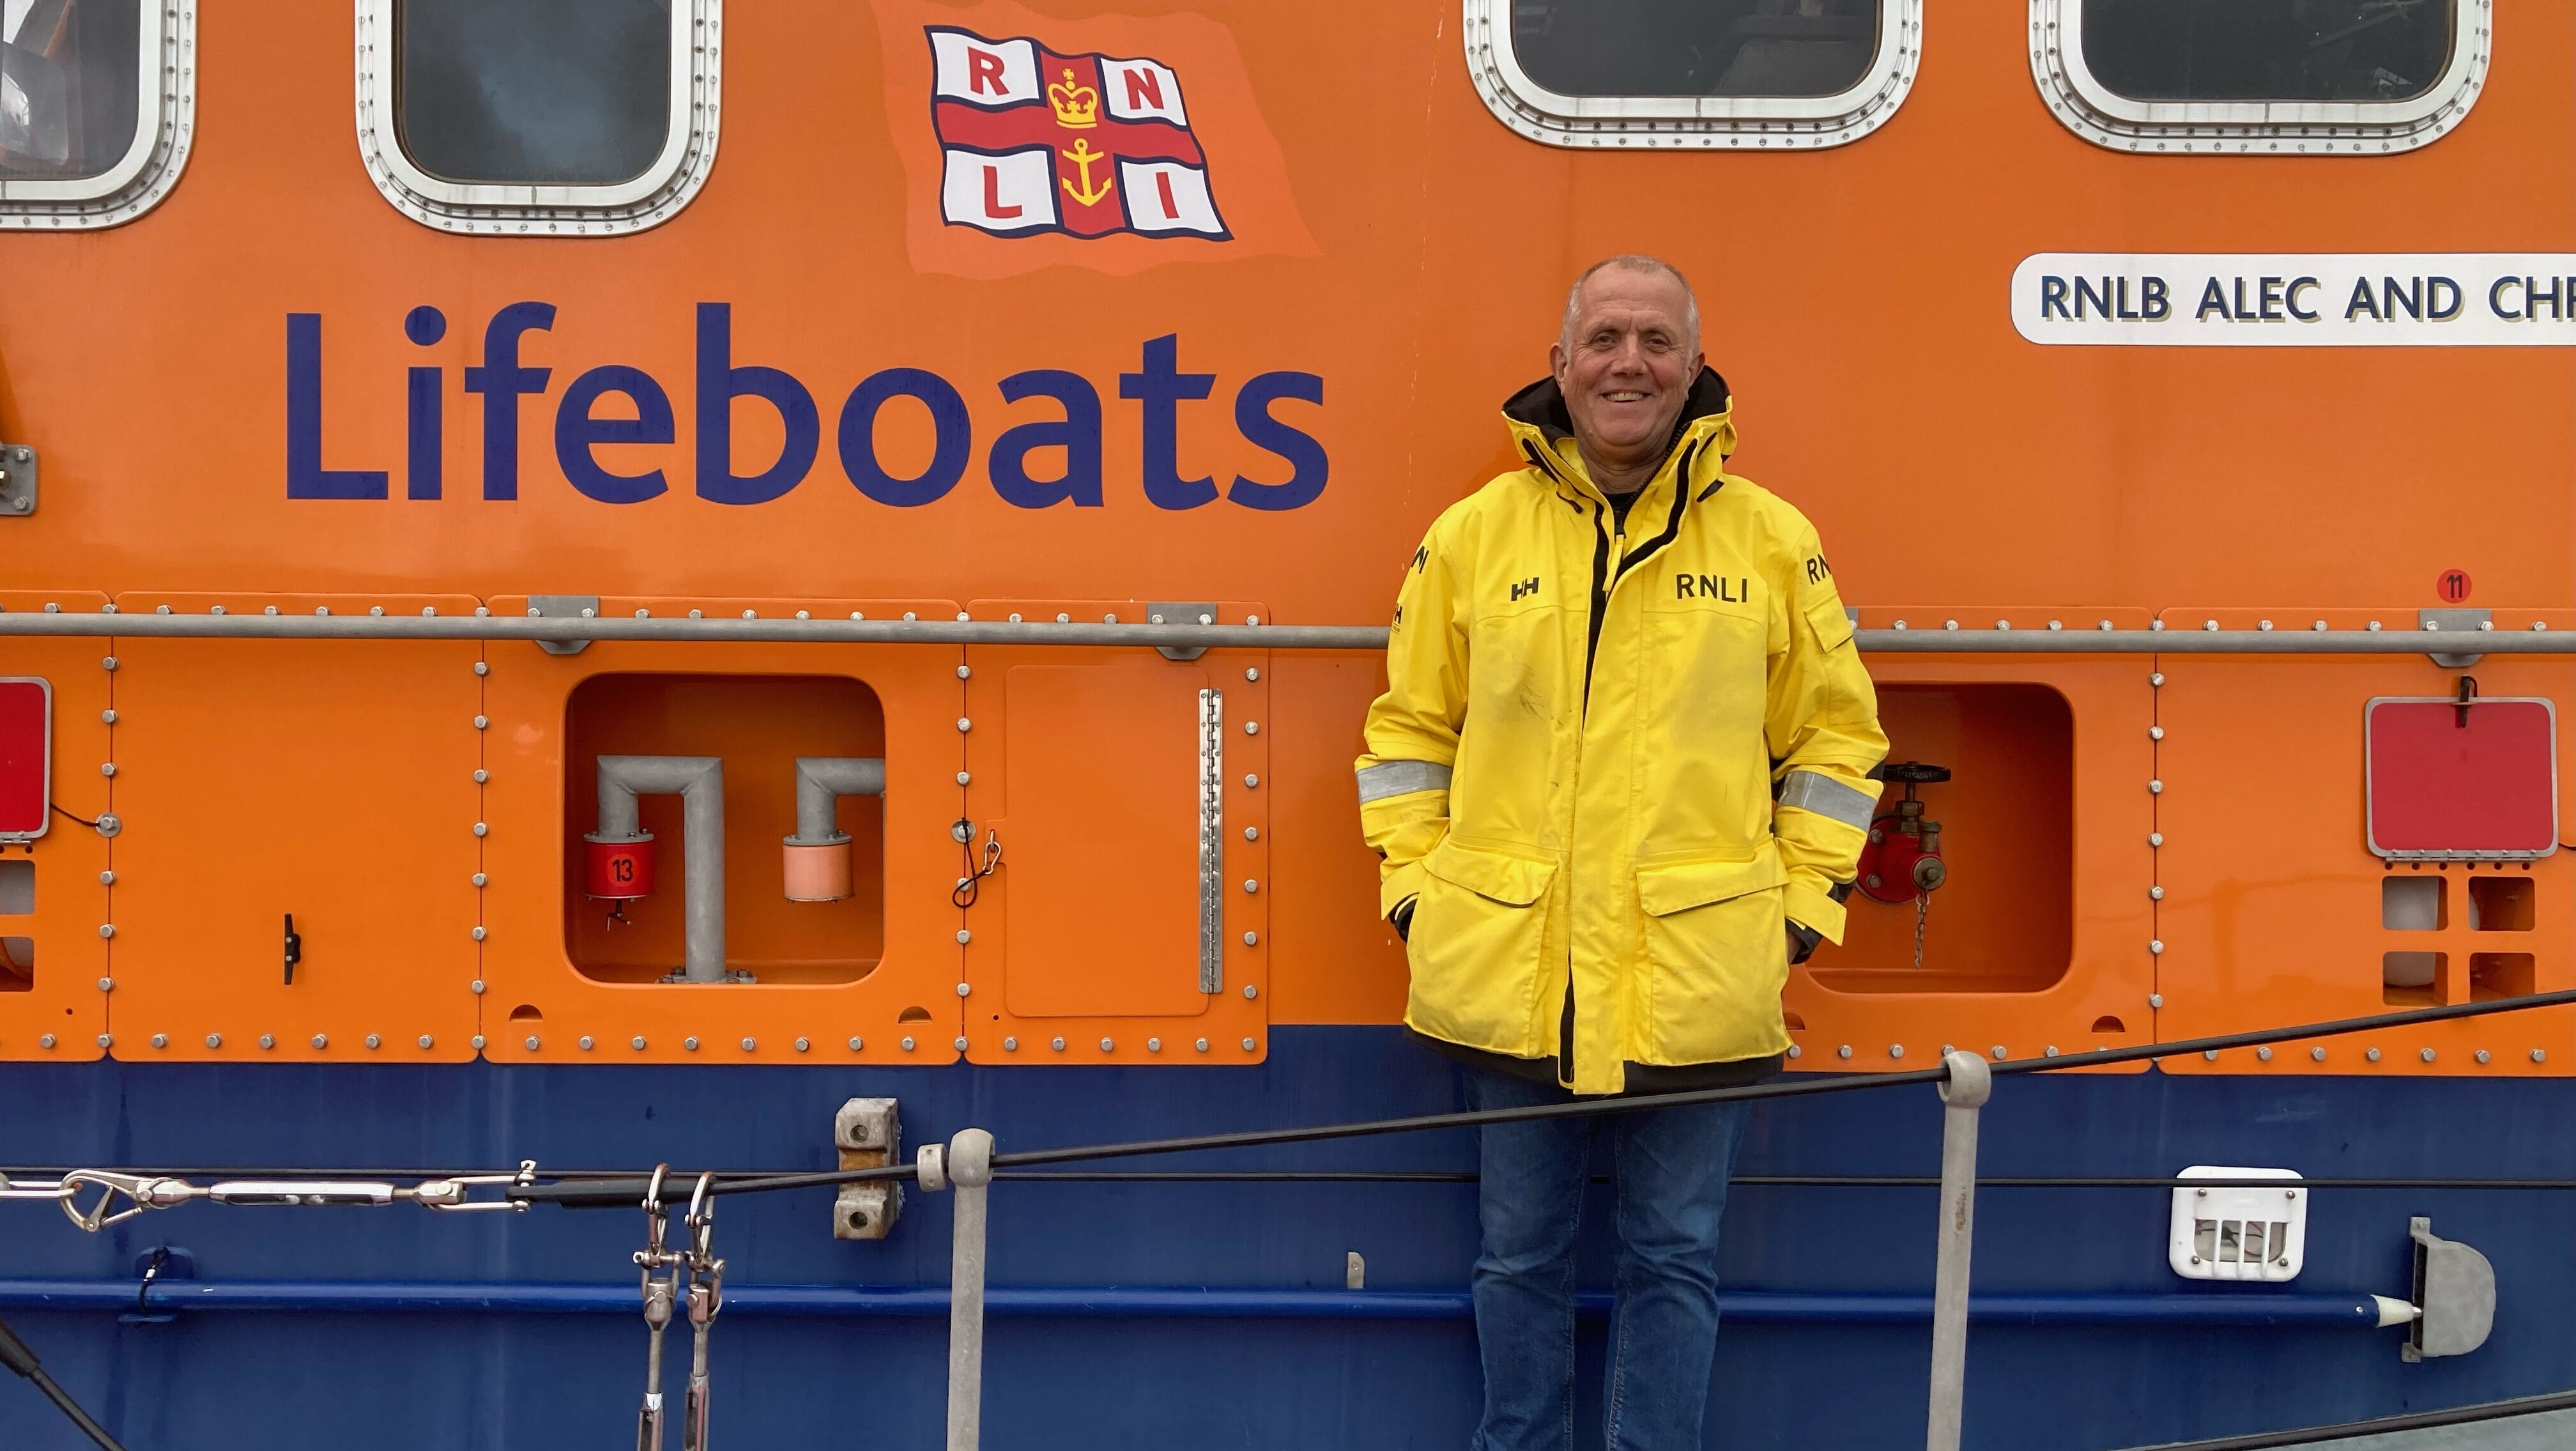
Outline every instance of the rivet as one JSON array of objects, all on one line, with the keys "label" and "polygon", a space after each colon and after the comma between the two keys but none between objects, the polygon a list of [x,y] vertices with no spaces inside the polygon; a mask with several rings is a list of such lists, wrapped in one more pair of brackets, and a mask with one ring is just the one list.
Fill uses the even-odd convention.
[{"label": "rivet", "polygon": [[1257,1047],[1256,1040],[1251,1037],[1247,1037],[1242,1040],[1241,1045],[1244,1051],[1249,1052],[1256,1051]]},{"label": "rivet", "polygon": [[315,1033],[310,1040],[311,1046],[316,1049],[325,1049],[328,1045],[327,1035],[320,1033]]},{"label": "rivet", "polygon": [[[469,1041],[471,1047],[479,1052],[487,1046],[486,1036],[478,1033],[472,1036]],[[264,1042],[262,1046],[267,1046]]]},{"label": "rivet", "polygon": [[2149,1007],[2156,1009],[2161,1009],[2165,1003],[2161,993],[2150,993],[2148,997]]},{"label": "rivet", "polygon": [[2382,1051],[2374,1046],[2365,1050],[2365,1060],[2374,1063],[2380,1061]]},{"label": "rivet", "polygon": [[863,1047],[863,1039],[858,1036],[853,1036],[847,1040],[847,1049],[854,1052],[861,1051]]},{"label": "rivet", "polygon": [[[955,939],[961,946],[970,943],[972,939],[971,931],[966,929],[959,929],[955,935]],[[963,994],[963,987],[961,983],[961,997]]]},{"label": "rivet", "polygon": [[2268,1045],[2257,1047],[2257,1057],[2259,1061],[2268,1062],[2273,1059],[2273,1049]]},{"label": "rivet", "polygon": [[220,1049],[223,1041],[221,1033],[211,1033],[205,1036],[205,1046],[210,1049]]},{"label": "rivet", "polygon": [[1016,1052],[1018,1045],[1016,1036],[1006,1036],[1003,1042],[1005,1052]]},{"label": "rivet", "polygon": [[2430,1047],[2426,1047],[2419,1050],[2419,1057],[2422,1062],[2429,1063],[2436,1061],[2436,1050]]},{"label": "rivet", "polygon": [[539,1049],[541,1044],[540,1038],[535,1035],[530,1035],[524,1041],[524,1048],[529,1051],[535,1051]]},{"label": "rivet", "polygon": [[741,1040],[741,1047],[743,1051],[748,1052],[756,1051],[756,1039],[752,1037],[746,1037]]},{"label": "rivet", "polygon": [[431,1035],[423,1034],[416,1041],[418,1047],[424,1050],[431,1049],[434,1045],[434,1039]]},{"label": "rivet", "polygon": [[1246,931],[1242,936],[1243,943],[1247,946],[1257,945],[1260,937],[1256,931]]},{"label": "rivet", "polygon": [[1246,879],[1242,885],[1246,893],[1256,893],[1259,889],[1259,885],[1256,879]]},{"label": "rivet", "polygon": [[1195,1041],[1195,1050],[1202,1053],[1209,1051],[1210,1043],[1207,1038],[1202,1037]]},{"label": "rivet", "polygon": [[1837,1047],[1837,1057],[1844,1059],[1849,1059],[1853,1057],[1853,1050],[1850,1044],[1844,1044]]},{"label": "rivet", "polygon": [[914,1051],[917,1045],[914,1036],[905,1036],[900,1041],[899,1047],[906,1053]]},{"label": "rivet", "polygon": [[483,995],[486,991],[486,983],[480,979],[470,982],[470,992],[476,995]]},{"label": "rivet", "polygon": [[1059,1035],[1051,1039],[1050,1045],[1053,1050],[1059,1052],[1064,1051],[1066,1044],[1065,1039]]},{"label": "rivet", "polygon": [[168,1044],[167,1034],[155,1033],[150,1038],[150,1046],[156,1049],[166,1048]]},{"label": "rivet", "polygon": [[379,1049],[383,1043],[379,1034],[369,1033],[364,1040],[364,1044],[369,1050]]},{"label": "rivet", "polygon": [[695,1036],[684,1037],[683,1046],[685,1051],[694,1052],[699,1049],[699,1041]]}]

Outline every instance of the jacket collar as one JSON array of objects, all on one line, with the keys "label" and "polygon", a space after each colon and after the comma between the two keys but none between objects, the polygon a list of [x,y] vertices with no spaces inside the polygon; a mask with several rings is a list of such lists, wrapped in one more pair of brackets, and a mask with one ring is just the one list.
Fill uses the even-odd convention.
[{"label": "jacket collar", "polygon": [[[1521,454],[1553,480],[1591,498],[1606,500],[1583,465],[1563,396],[1553,377],[1545,378],[1521,390],[1506,401],[1501,412]],[[1738,443],[1731,413],[1731,396],[1722,376],[1704,365],[1691,387],[1658,470],[1641,492],[1640,505],[1662,485],[1676,459],[1692,459],[1690,488],[1714,477]]]}]

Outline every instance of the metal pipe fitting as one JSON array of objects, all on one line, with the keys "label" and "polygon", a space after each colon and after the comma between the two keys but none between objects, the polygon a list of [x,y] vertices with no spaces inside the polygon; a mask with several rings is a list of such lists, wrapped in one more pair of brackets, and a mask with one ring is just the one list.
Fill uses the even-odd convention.
[{"label": "metal pipe fitting", "polygon": [[782,877],[786,897],[791,901],[826,902],[851,896],[851,837],[838,828],[836,817],[839,798],[851,795],[884,796],[886,766],[882,758],[799,757],[796,762],[797,832],[783,840]]},{"label": "metal pipe fitting", "polygon": [[723,763],[720,757],[602,756],[598,758],[598,830],[594,839],[629,842],[641,836],[639,794],[680,794],[684,803],[683,902],[686,961],[676,980],[697,984],[726,981]]}]

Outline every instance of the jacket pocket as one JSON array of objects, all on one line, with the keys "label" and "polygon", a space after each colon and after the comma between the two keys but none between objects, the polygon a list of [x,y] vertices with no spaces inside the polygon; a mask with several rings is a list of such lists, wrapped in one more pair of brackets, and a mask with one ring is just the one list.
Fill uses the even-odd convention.
[{"label": "jacket pocket", "polygon": [[1413,974],[1406,1021],[1419,1031],[1454,1043],[1517,1056],[1536,1055],[1531,1007],[1540,982],[1546,937],[1548,891],[1558,866],[1554,860],[1465,844],[1451,837],[1424,858],[1426,876],[1409,932],[1408,954]]},{"label": "jacket pocket", "polygon": [[1784,874],[1775,845],[1766,841],[1751,858],[1690,858],[1639,865],[1636,876],[1648,970],[1647,1063],[1690,1064],[1743,1059],[1785,1051],[1788,1043],[1778,1003],[1788,970],[1783,903]]}]

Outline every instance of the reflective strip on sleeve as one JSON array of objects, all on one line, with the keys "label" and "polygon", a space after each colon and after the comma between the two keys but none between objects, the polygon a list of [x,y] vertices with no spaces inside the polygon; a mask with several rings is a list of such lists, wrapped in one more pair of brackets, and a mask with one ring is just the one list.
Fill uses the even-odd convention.
[{"label": "reflective strip on sleeve", "polygon": [[1865,831],[1869,827],[1877,798],[1874,794],[1853,788],[1814,771],[1794,770],[1787,774],[1779,800],[1781,807],[1793,806]]},{"label": "reflective strip on sleeve", "polygon": [[1453,768],[1444,764],[1423,761],[1398,760],[1384,762],[1358,770],[1356,774],[1360,802],[1364,805],[1388,797],[1430,790],[1446,790],[1450,783]]}]

